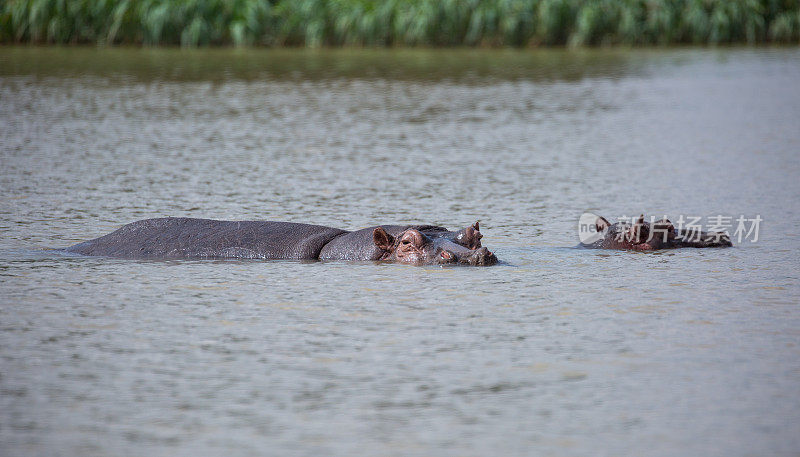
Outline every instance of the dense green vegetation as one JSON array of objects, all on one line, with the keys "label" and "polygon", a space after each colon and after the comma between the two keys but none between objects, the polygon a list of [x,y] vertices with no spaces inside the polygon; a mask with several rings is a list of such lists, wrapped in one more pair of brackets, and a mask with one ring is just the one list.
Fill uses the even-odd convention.
[{"label": "dense green vegetation", "polygon": [[480,46],[590,45],[621,44],[639,45],[688,43],[703,44],[738,43],[800,43],[800,0],[171,0],[0,0],[0,43],[86,43],[202,46],[207,45],[322,46],[326,45],[387,46],[448,46],[457,45]]}]

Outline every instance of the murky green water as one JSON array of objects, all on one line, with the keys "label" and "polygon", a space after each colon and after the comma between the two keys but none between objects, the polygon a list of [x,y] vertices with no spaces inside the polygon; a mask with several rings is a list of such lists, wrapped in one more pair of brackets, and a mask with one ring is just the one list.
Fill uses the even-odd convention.
[{"label": "murky green water", "polygon": [[[796,248],[800,241],[800,53],[797,49],[624,51],[211,51],[0,48],[0,454],[5,455],[368,455],[372,456],[675,455],[796,455],[800,448],[800,293]],[[507,263],[489,268],[444,268],[338,263],[179,261],[145,262],[65,256],[46,250],[104,234],[129,221],[164,216],[284,220],[356,228],[380,223],[415,222],[461,227],[480,219],[485,244]],[[727,249],[638,253],[577,250],[577,220],[585,209],[608,215],[762,216],[759,239]]]}]

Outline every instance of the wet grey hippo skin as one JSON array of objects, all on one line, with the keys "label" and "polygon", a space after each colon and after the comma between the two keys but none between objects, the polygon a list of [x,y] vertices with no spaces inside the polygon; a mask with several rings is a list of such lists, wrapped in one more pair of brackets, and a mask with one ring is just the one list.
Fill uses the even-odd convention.
[{"label": "wet grey hippo skin", "polygon": [[367,228],[351,232],[324,226],[286,222],[260,221],[224,221],[188,218],[158,218],[139,221],[126,225],[107,235],[68,247],[66,251],[85,255],[140,259],[186,259],[223,258],[325,260],[380,260],[416,264],[450,264],[491,265],[497,262],[495,255],[480,244],[481,236],[478,223],[454,233],[442,227],[429,225],[386,225]]},{"label": "wet grey hippo skin", "polygon": [[676,229],[668,219],[663,219],[651,223],[644,220],[644,215],[641,215],[634,224],[619,222],[612,224],[606,219],[602,217],[598,217],[595,223],[596,233],[602,233],[602,237],[595,242],[587,244],[581,242],[580,246],[590,248],[636,250],[652,250],[691,247],[697,248],[716,247],[728,247],[732,246],[729,235],[725,233],[715,232],[690,231],[685,229]]}]

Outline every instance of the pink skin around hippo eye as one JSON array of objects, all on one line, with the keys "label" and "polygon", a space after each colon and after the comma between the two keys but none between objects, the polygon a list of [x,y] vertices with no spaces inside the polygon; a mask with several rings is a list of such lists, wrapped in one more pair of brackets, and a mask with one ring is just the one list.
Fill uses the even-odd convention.
[{"label": "pink skin around hippo eye", "polygon": [[452,255],[448,252],[446,251],[442,251],[441,254],[442,258],[443,258],[446,260],[450,260],[452,259]]}]

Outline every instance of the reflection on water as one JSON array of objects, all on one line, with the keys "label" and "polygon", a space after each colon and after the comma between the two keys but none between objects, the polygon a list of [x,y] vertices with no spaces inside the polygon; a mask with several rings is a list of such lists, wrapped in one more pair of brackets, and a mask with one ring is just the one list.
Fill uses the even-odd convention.
[{"label": "reflection on water", "polygon": [[[0,450],[3,455],[215,454],[246,455],[532,455],[684,455],[792,455],[798,448],[800,359],[797,262],[792,248],[798,239],[800,65],[797,50],[645,51],[211,51],[0,48]],[[379,223],[416,222],[462,227],[480,219],[485,243],[507,264],[481,269],[311,262],[139,262],[69,256],[46,250],[100,235],[134,220],[164,215],[310,222],[352,229]],[[587,209],[612,218],[636,214],[763,216],[760,241],[727,249],[634,253],[577,250],[576,220]]]}]

